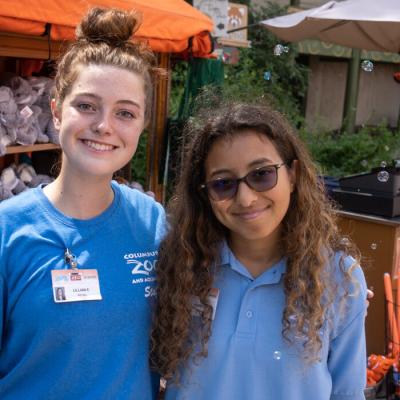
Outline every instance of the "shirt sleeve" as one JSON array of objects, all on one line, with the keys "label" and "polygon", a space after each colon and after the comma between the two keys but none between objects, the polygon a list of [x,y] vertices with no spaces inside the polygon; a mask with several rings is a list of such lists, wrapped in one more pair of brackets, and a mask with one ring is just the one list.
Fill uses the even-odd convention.
[{"label": "shirt sleeve", "polygon": [[157,373],[152,371],[151,374],[151,378],[153,395],[152,399],[157,399],[159,398],[160,388],[160,375]]},{"label": "shirt sleeve", "polygon": [[366,303],[366,285],[364,276],[360,266],[353,271],[353,277],[358,283],[358,288],[355,293],[348,295],[348,300],[343,312],[344,314],[340,329],[330,343],[330,349],[328,359],[328,368],[331,374],[332,382],[332,389],[331,400],[365,400],[364,389],[366,385],[366,352],[365,329]]},{"label": "shirt sleeve", "polygon": [[0,350],[1,352],[3,340],[5,327],[5,320],[6,300],[6,294],[5,281],[2,275],[0,273]]}]

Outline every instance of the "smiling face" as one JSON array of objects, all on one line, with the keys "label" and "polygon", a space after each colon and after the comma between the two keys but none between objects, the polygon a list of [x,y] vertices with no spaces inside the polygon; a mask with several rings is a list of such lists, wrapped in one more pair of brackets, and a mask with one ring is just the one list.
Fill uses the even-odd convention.
[{"label": "smiling face", "polygon": [[105,65],[89,65],[81,68],[71,89],[59,109],[53,100],[52,107],[55,125],[59,132],[60,145],[63,151],[63,160],[61,173],[74,173],[79,176],[91,176],[111,178],[113,173],[128,163],[136,150],[139,138],[144,126],[145,100],[144,83],[141,76],[132,72],[116,67]]},{"label": "smiling face", "polygon": [[[210,203],[213,211],[218,221],[229,230],[229,237],[232,242],[240,241],[257,242],[268,241],[270,245],[279,240],[281,223],[289,207],[291,193],[294,187],[295,179],[295,167],[290,168],[285,165],[277,170],[278,177],[276,187],[264,192],[257,192],[251,189],[243,180],[239,185],[236,195],[231,199],[220,201],[215,201],[210,198]],[[222,178],[229,179],[242,177],[257,168],[284,162],[273,144],[266,136],[253,131],[244,131],[230,138],[218,139],[212,146],[205,162],[206,181]]]}]

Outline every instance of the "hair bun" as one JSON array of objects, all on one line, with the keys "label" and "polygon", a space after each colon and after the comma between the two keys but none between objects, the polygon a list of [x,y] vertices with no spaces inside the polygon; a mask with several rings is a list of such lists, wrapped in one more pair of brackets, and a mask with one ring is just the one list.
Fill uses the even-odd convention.
[{"label": "hair bun", "polygon": [[125,42],[129,41],[141,24],[141,15],[133,11],[125,11],[112,8],[108,9],[96,7],[89,10],[87,14],[82,19],[76,30],[77,40],[84,40],[90,42],[104,42],[111,45],[118,46]]}]

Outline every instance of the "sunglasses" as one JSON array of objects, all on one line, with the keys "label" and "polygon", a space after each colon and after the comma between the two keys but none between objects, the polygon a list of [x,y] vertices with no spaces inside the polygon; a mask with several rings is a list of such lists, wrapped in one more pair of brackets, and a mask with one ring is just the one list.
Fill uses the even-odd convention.
[{"label": "sunglasses", "polygon": [[257,192],[261,192],[269,190],[276,186],[278,178],[278,169],[288,163],[282,162],[284,163],[265,166],[253,170],[241,178],[221,178],[207,182],[204,184],[200,185],[200,188],[205,189],[212,200],[217,201],[221,201],[231,199],[236,196],[240,182],[245,182],[249,188]]}]

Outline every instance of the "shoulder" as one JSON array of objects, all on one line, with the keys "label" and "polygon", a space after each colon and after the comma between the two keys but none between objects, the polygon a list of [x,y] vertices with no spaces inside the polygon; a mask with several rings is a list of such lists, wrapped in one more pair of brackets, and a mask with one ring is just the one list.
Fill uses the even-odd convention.
[{"label": "shoulder", "polygon": [[339,334],[354,320],[358,318],[364,319],[366,312],[366,308],[367,286],[364,274],[362,268],[353,257],[347,255],[341,252],[337,252],[334,256],[331,264],[334,268],[332,271],[334,275],[333,279],[337,286],[333,288],[335,294],[335,298],[333,304],[333,318],[335,322],[335,336]]},{"label": "shoulder", "polygon": [[35,188],[33,189],[29,189],[17,195],[6,200],[0,201],[0,215],[1,221],[6,216],[13,216],[24,215],[31,210],[36,209],[38,204],[37,195],[39,188]]},{"label": "shoulder", "polygon": [[9,199],[3,200],[0,204],[0,266],[5,263],[4,252],[11,246],[18,241],[19,237],[25,244],[30,239],[31,228],[37,226],[38,219],[42,218],[43,213],[38,209],[40,206],[40,202],[36,194],[38,189],[30,189]]},{"label": "shoulder", "polygon": [[125,185],[113,182],[113,188],[120,193],[121,201],[120,200],[122,212],[126,214],[126,217],[135,223],[139,223],[144,226],[153,229],[161,230],[164,235],[166,227],[166,222],[165,211],[162,205],[153,198],[137,189],[133,189]]},{"label": "shoulder", "polygon": [[155,201],[155,199],[149,195],[146,194],[135,188],[131,188],[126,185],[113,182],[113,188],[119,191],[121,195],[122,201],[131,206],[136,207],[141,207],[141,212],[145,208],[158,210],[159,212],[164,213],[164,210],[161,204]]},{"label": "shoulder", "polygon": [[352,257],[341,252],[336,252],[333,257],[331,261],[331,265],[333,268],[334,280],[342,287],[347,281],[349,288],[354,289],[358,287],[362,295],[366,293],[367,288],[364,274],[362,268],[356,260]]}]

